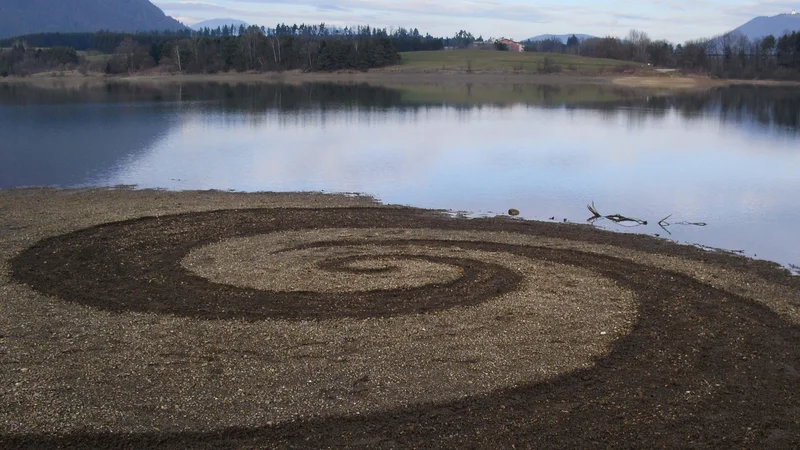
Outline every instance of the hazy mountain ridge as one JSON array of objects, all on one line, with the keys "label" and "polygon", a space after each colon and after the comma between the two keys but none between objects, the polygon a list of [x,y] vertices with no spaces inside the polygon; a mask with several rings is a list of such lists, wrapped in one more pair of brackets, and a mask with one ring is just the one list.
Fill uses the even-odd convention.
[{"label": "hazy mountain ridge", "polygon": [[734,33],[745,35],[752,40],[759,39],[771,35],[778,37],[786,33],[800,30],[800,14],[782,14],[770,17],[765,16],[757,17],[732,31]]},{"label": "hazy mountain ridge", "polygon": [[47,32],[89,32],[103,30],[126,32],[177,30],[186,28],[180,22],[164,14],[162,10],[147,0],[1,0],[0,5],[0,38]]},{"label": "hazy mountain ridge", "polygon": [[527,39],[529,41],[541,41],[551,39],[555,39],[559,40],[563,43],[566,43],[569,38],[574,35],[581,41],[586,39],[595,38],[595,36],[584,34],[561,34],[560,35],[554,34],[546,34],[540,35]]}]

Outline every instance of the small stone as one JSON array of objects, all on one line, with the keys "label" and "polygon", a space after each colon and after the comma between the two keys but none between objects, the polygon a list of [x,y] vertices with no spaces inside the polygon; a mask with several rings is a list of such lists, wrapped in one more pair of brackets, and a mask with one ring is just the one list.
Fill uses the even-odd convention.
[{"label": "small stone", "polygon": [[520,211],[516,209],[512,208],[508,210],[508,214],[511,216],[518,216],[520,213]]},{"label": "small stone", "polygon": [[27,368],[22,368],[19,370],[23,373],[26,373],[30,370]]},{"label": "small stone", "polygon": [[602,331],[601,333],[600,331],[600,335],[607,335],[607,332],[606,331]]}]

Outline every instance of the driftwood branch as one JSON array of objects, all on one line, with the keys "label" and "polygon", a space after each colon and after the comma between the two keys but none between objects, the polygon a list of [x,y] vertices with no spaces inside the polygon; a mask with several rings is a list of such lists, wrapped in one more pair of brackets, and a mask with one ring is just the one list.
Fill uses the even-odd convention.
[{"label": "driftwood branch", "polygon": [[595,206],[593,201],[591,204],[586,206],[593,215],[593,216],[588,219],[589,222],[593,222],[604,218],[612,221],[619,224],[634,223],[633,227],[634,226],[646,225],[649,223],[645,220],[629,217],[619,214],[606,215],[606,216],[601,215]]},{"label": "driftwood branch", "polygon": [[[620,214],[604,215],[600,214],[593,201],[586,207],[592,215],[587,221],[592,223],[601,219],[606,219],[625,226],[635,226],[648,225],[648,220],[625,216]],[[672,223],[667,221],[674,215],[670,214],[657,222],[660,228],[661,228],[669,234],[673,234],[667,228],[673,225],[694,226],[704,227],[708,225],[703,222],[690,222],[684,221]],[[634,224],[632,225],[625,225],[627,224]]]},{"label": "driftwood branch", "polygon": [[600,213],[597,210],[595,206],[593,200],[591,204],[592,205],[586,205],[589,210],[593,215],[593,216],[590,220],[594,219],[598,219],[602,217]]}]

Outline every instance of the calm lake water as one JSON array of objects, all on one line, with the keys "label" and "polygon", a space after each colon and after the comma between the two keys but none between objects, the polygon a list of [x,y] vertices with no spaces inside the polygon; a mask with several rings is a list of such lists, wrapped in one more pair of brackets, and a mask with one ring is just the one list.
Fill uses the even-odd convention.
[{"label": "calm lake water", "polygon": [[[360,85],[185,84],[160,86],[116,84],[60,89],[0,84],[0,188],[47,185],[60,187],[134,185],[140,188],[350,192],[368,193],[385,202],[492,215],[515,207],[528,219],[586,222],[591,201],[602,214],[620,214],[649,221],[647,226],[625,227],[603,219],[595,225],[619,231],[656,234],[679,241],[732,250],[788,265],[800,262],[800,89],[739,87],[671,96],[604,86],[554,86],[418,85],[393,89]],[[662,229],[657,223],[669,214],[671,226]]]}]

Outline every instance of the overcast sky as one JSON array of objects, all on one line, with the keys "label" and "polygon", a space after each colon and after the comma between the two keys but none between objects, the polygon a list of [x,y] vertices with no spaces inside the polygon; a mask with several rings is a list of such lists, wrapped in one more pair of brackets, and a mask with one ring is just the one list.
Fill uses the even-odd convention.
[{"label": "overcast sky", "polygon": [[324,23],[332,25],[369,25],[381,27],[416,27],[437,36],[452,35],[461,29],[486,37],[507,37],[520,40],[541,34],[585,33],[599,36],[614,35],[622,37],[631,29],[642,29],[654,39],[666,39],[676,42],[719,34],[730,30],[757,16],[764,15],[771,16],[800,8],[800,1],[778,0],[541,0],[533,1],[511,0],[219,0],[152,0],[167,13],[188,25],[204,20],[215,18],[234,18],[253,24],[273,26],[277,23]]}]

